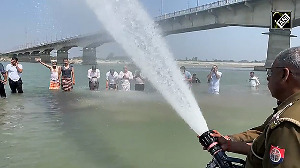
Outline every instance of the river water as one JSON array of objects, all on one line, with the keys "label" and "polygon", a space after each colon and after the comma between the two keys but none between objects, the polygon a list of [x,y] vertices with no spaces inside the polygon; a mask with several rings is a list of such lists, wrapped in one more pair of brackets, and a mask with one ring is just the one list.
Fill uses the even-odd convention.
[{"label": "river water", "polygon": [[[8,84],[6,85],[7,99],[0,99],[0,168],[84,168],[111,168],[115,167],[126,168],[200,168],[204,167],[211,158],[207,151],[203,151],[195,134],[164,99],[150,84],[146,82],[145,92],[139,92],[105,91],[105,74],[111,67],[120,72],[125,64],[98,64],[101,72],[100,87],[99,91],[88,91],[87,71],[91,66],[83,65],[74,65],[75,69],[76,83],[72,92],[52,91],[48,90],[50,73],[48,69],[37,63],[22,63],[24,70],[22,77],[23,81],[24,94],[10,95]],[[271,113],[276,101],[270,95],[268,90],[265,72],[255,72],[262,84],[258,90],[251,90],[248,86],[248,81],[250,69],[218,68],[223,74],[221,80],[220,95],[211,95],[207,93],[208,88],[206,76],[211,68],[195,68],[191,67],[186,70],[197,74],[202,83],[193,85],[192,90],[210,129],[216,129],[225,134],[236,133],[255,126],[263,122],[266,117]],[[134,71],[135,67],[129,64],[129,70]]]}]

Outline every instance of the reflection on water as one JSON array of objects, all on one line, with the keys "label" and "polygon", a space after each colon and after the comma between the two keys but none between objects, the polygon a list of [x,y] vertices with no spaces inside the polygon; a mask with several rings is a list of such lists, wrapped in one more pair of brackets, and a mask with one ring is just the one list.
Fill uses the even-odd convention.
[{"label": "reflection on water", "polygon": [[[24,71],[23,77],[24,85],[24,95],[11,95],[7,87],[8,99],[0,99],[0,167],[7,168],[46,168],[61,167],[80,168],[84,167],[95,168],[101,167],[105,168],[118,167],[126,168],[139,167],[147,168],[160,167],[192,167],[196,168],[204,167],[211,157],[206,151],[202,151],[202,147],[198,142],[195,134],[175,112],[169,104],[150,86],[146,84],[146,92],[138,92],[104,91],[105,87],[104,73],[112,67],[119,71],[123,65],[99,65],[101,72],[100,91],[89,91],[86,73],[90,66],[75,65],[75,69],[77,82],[73,91],[68,93],[48,90],[49,71],[38,64],[23,63]],[[277,103],[271,97],[267,89],[264,72],[257,72],[262,84],[259,89],[253,93],[247,83],[249,71],[242,69],[238,71],[229,69],[224,70],[220,67],[223,73],[220,90],[220,95],[207,95],[206,75],[210,69],[187,69],[196,74],[203,83],[193,86],[192,90],[208,124],[209,128],[220,130],[224,135],[244,130],[255,126],[263,122],[267,115],[271,113],[271,108]]]}]

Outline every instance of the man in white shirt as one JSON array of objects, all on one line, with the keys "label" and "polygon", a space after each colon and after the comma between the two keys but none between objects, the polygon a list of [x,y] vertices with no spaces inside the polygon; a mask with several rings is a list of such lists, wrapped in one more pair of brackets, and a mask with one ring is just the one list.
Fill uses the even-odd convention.
[{"label": "man in white shirt", "polygon": [[99,85],[98,79],[100,78],[100,70],[95,67],[97,66],[92,66],[92,68],[88,70],[88,74],[87,76],[89,80],[89,86],[90,90],[95,90],[97,89],[98,91]]},{"label": "man in white shirt", "polygon": [[124,91],[130,91],[130,80],[134,79],[133,78],[133,75],[131,71],[128,71],[128,70],[127,66],[124,66],[123,71],[124,69],[124,73],[122,70],[119,74],[119,79],[121,79],[121,84],[123,92]]},{"label": "man in white shirt", "polygon": [[18,58],[14,57],[11,60],[11,64],[8,64],[6,67],[6,76],[8,77],[9,83],[11,89],[11,93],[16,93],[18,90],[18,93],[23,93],[22,86],[23,83],[21,77],[23,70],[23,69],[22,65],[18,63]]},{"label": "man in white shirt", "polygon": [[186,70],[185,66],[181,66],[180,69],[181,72],[184,78],[183,79],[188,85],[191,90],[192,82],[191,84],[192,80],[192,76],[190,72]]},{"label": "man in white shirt", "polygon": [[106,90],[111,90],[109,89],[117,90],[117,86],[118,74],[114,69],[109,69],[111,70],[106,73]]},{"label": "man in white shirt", "polygon": [[222,75],[222,73],[218,71],[218,67],[215,65],[213,65],[213,66],[210,73],[207,76],[209,84],[209,93],[214,94],[219,94],[219,91],[220,79]]},{"label": "man in white shirt", "polygon": [[260,84],[258,77],[255,76],[253,70],[251,73],[250,71],[250,75],[249,82],[251,87],[258,87]]}]

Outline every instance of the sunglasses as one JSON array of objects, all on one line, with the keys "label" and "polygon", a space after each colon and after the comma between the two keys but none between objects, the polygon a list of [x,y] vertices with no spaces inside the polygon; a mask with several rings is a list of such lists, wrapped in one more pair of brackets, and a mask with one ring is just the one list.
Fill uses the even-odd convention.
[{"label": "sunglasses", "polygon": [[272,75],[272,71],[273,73],[272,69],[279,68],[287,68],[285,67],[272,67],[270,68],[266,68],[266,71],[267,77],[271,77]]},{"label": "sunglasses", "polygon": [[[286,67],[272,67],[270,68],[266,68],[267,72],[266,70],[267,77],[271,77],[272,75],[272,71],[273,73],[272,69],[279,68],[288,68]],[[293,74],[294,75],[291,70],[289,70],[290,74]]]}]

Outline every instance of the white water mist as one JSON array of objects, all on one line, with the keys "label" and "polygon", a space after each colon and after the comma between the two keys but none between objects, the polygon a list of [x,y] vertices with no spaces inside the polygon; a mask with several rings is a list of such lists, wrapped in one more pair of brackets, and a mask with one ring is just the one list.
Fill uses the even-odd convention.
[{"label": "white water mist", "polygon": [[166,43],[161,35],[161,31],[139,3],[137,0],[86,0],[91,9],[93,10],[106,29],[112,36],[123,48],[141,70],[142,72],[178,113],[197,134],[200,135],[208,130],[207,124],[191,91],[183,80],[183,78]]}]

